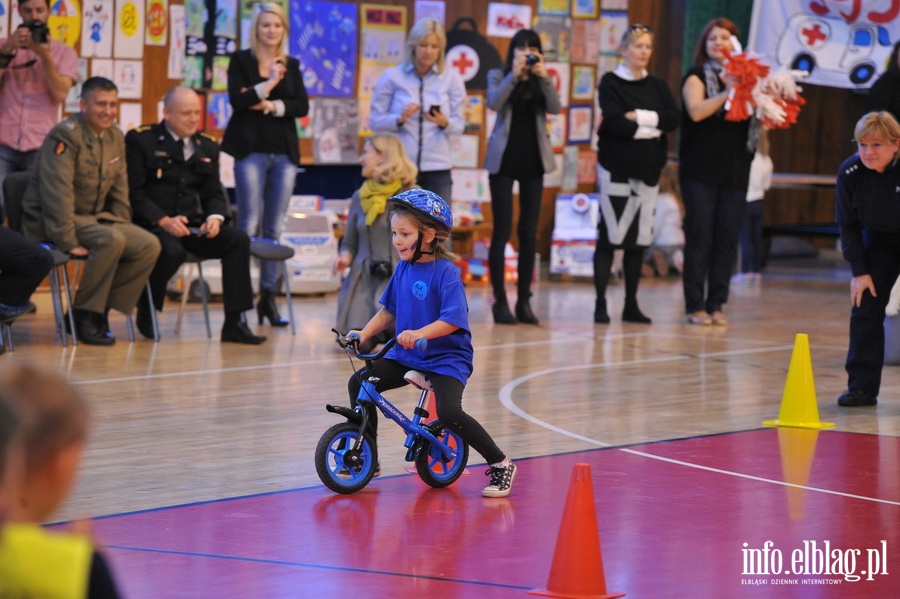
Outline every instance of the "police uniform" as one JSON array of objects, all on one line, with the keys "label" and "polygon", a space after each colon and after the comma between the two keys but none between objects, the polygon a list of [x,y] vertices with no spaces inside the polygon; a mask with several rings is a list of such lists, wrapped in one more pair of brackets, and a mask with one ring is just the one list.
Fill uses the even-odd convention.
[{"label": "police uniform", "polygon": [[156,309],[162,310],[166,284],[185,260],[187,252],[204,259],[213,258],[221,259],[224,308],[227,315],[239,313],[253,308],[253,294],[250,276],[250,240],[246,233],[230,226],[222,226],[218,235],[212,238],[194,235],[177,238],[170,235],[157,224],[165,217],[186,216],[190,227],[200,227],[210,216],[217,215],[224,219],[229,213],[228,203],[219,175],[219,146],[212,136],[202,132],[191,135],[189,157],[185,157],[184,140],[177,140],[163,122],[134,129],[126,134],[127,166],[131,203],[134,209],[134,221],[158,237],[162,246],[160,257],[150,277],[150,283]]},{"label": "police uniform", "polygon": [[51,242],[64,252],[81,246],[89,250],[72,309],[102,314],[111,308],[131,314],[156,262],[161,247],[155,237],[133,223],[128,194],[124,136],[116,126],[98,133],[93,130],[81,112],[67,118],[52,128],[40,148],[23,202],[23,232],[33,240]]},{"label": "police uniform", "polygon": [[853,277],[870,274],[878,297],[864,292],[860,305],[851,310],[849,349],[845,367],[848,374],[848,388],[850,392],[859,391],[877,397],[880,388],[885,346],[884,320],[886,307],[892,287],[900,274],[900,165],[896,159],[881,174],[864,166],[857,154],[842,163],[838,173],[836,189],[836,221],[839,227],[843,255],[849,261]]}]

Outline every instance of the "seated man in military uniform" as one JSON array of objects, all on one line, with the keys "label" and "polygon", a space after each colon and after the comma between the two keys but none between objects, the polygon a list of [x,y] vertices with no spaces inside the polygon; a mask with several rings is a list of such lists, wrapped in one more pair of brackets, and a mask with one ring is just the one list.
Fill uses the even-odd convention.
[{"label": "seated man in military uniform", "polygon": [[155,306],[150,306],[145,293],[138,305],[137,326],[144,337],[153,337],[151,309],[162,310],[167,283],[185,260],[187,252],[204,259],[221,258],[225,320],[221,334],[221,341],[251,344],[263,343],[267,337],[254,335],[242,318],[243,312],[253,308],[253,294],[250,275],[250,240],[245,232],[224,224],[228,213],[227,199],[219,177],[219,148],[214,138],[198,131],[202,107],[198,96],[191,88],[175,87],[167,92],[164,101],[164,119],[162,123],[142,126],[126,134],[126,151],[131,203],[134,209],[134,221],[156,235],[160,240],[162,251],[149,279]]}]

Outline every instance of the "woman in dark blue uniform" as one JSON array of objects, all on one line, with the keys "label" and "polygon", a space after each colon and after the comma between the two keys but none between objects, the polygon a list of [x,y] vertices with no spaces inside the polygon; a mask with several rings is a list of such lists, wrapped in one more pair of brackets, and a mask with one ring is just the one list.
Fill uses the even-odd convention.
[{"label": "woman in dark blue uniform", "polygon": [[850,335],[849,349],[845,367],[848,374],[848,391],[838,398],[838,405],[852,407],[876,405],[880,387],[885,345],[884,320],[886,307],[892,286],[900,274],[900,134],[900,125],[889,112],[870,112],[861,118],[854,129],[858,152],[843,162],[838,173],[836,191],[836,216],[843,254],[850,263],[852,273]]}]

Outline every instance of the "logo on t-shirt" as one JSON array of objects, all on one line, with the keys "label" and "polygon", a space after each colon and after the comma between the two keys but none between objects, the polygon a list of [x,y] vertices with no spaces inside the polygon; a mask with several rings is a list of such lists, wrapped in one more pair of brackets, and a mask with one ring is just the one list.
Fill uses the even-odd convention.
[{"label": "logo on t-shirt", "polygon": [[412,286],[412,293],[415,298],[422,300],[427,296],[428,292],[428,287],[425,282],[420,280],[415,282]]}]

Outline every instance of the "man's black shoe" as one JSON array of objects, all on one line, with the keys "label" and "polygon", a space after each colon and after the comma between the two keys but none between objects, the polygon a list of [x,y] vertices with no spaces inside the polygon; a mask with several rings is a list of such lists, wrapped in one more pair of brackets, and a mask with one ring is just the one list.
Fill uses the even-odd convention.
[{"label": "man's black shoe", "polygon": [[838,398],[837,402],[839,406],[848,407],[856,407],[873,406],[877,405],[877,397],[869,393],[859,390],[852,390],[843,394]]},{"label": "man's black shoe", "polygon": [[150,310],[155,309],[149,307],[147,301],[142,297],[137,306],[136,324],[139,331],[144,338],[149,339],[155,339],[154,329],[153,325],[152,314]]},{"label": "man's black shoe", "polygon": [[226,322],[223,326],[221,333],[221,342],[228,342],[257,345],[266,341],[267,337],[254,335],[244,322],[236,321],[238,322]]},{"label": "man's black shoe", "polygon": [[89,311],[76,309],[73,312],[77,337],[78,341],[90,345],[112,346],[116,341],[113,335],[107,331],[103,331],[105,320],[105,315]]}]

